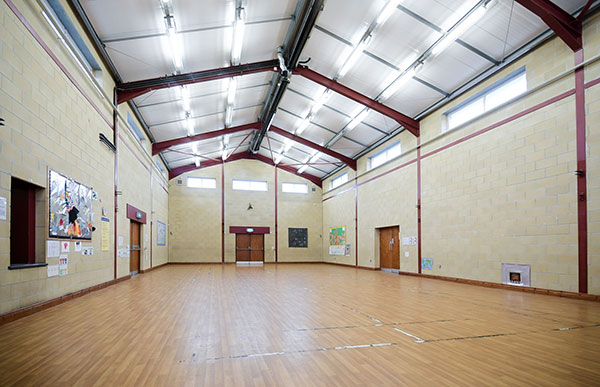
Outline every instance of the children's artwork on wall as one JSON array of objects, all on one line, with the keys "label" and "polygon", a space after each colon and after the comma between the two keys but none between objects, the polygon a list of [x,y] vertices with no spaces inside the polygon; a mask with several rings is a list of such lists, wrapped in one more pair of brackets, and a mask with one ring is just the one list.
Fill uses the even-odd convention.
[{"label": "children's artwork on wall", "polygon": [[423,258],[422,261],[422,270],[432,270],[433,268],[433,258]]},{"label": "children's artwork on wall", "polygon": [[332,246],[344,246],[345,248],[346,242],[346,229],[345,225],[340,227],[336,227],[330,228],[329,233],[329,245]]},{"label": "children's artwork on wall", "polygon": [[91,240],[93,215],[92,210],[92,189],[81,184],[57,172],[49,170],[49,237],[54,238],[62,238]]},{"label": "children's artwork on wall", "polygon": [[157,245],[162,246],[166,245],[166,224],[159,221],[157,223]]}]

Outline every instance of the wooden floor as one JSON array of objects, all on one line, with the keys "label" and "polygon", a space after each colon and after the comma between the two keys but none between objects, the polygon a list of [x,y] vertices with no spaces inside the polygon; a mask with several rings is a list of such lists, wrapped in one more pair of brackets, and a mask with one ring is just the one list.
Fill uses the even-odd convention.
[{"label": "wooden floor", "polygon": [[600,386],[600,303],[480,287],[321,264],[255,267],[228,265],[171,265],[0,327],[0,385],[169,385],[278,385],[318,386],[373,385],[482,385],[513,386],[517,385]]}]

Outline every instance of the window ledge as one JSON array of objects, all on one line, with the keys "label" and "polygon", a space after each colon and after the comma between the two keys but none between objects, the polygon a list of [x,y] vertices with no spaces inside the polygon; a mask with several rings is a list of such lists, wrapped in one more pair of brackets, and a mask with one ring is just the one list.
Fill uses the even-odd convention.
[{"label": "window ledge", "polygon": [[11,265],[7,268],[10,270],[24,269],[36,267],[43,267],[48,265],[48,264],[44,262],[44,263],[23,264],[17,264]]}]

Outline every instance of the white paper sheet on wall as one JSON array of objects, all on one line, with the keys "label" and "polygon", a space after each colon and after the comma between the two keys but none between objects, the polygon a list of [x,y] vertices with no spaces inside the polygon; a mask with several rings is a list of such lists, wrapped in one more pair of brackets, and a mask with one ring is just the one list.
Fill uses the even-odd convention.
[{"label": "white paper sheet on wall", "polygon": [[124,244],[124,237],[122,236],[118,236],[118,246],[123,246]]},{"label": "white paper sheet on wall", "polygon": [[3,197],[0,197],[0,220],[6,220],[7,218],[7,199]]},{"label": "white paper sheet on wall", "polygon": [[70,242],[62,241],[61,244],[61,252],[70,252]]},{"label": "white paper sheet on wall", "polygon": [[46,256],[47,258],[51,258],[58,257],[60,253],[60,241],[48,240],[47,243]]},{"label": "white paper sheet on wall", "polygon": [[78,242],[74,242],[74,251],[77,252],[81,252],[82,250],[82,242],[76,241]]},{"label": "white paper sheet on wall", "polygon": [[68,256],[65,254],[61,254],[59,260],[59,276],[64,276],[68,274]]},{"label": "white paper sheet on wall", "polygon": [[47,268],[47,276],[49,277],[53,277],[58,275],[59,273],[59,265],[48,265]]}]

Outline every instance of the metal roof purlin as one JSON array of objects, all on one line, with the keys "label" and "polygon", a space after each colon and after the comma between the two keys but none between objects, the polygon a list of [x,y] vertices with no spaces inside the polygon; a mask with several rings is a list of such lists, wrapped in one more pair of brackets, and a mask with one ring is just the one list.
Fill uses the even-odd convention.
[{"label": "metal roof purlin", "polygon": [[419,122],[410,117],[403,114],[348,87],[341,84],[334,80],[328,78],[304,66],[302,66],[297,68],[294,72],[310,80],[328,88],[340,94],[361,104],[378,112],[395,120],[417,137],[419,136]]}]

